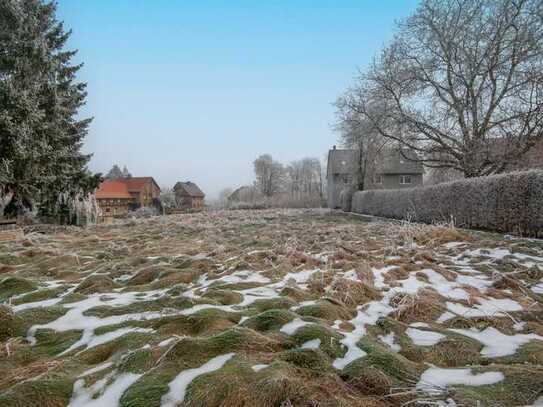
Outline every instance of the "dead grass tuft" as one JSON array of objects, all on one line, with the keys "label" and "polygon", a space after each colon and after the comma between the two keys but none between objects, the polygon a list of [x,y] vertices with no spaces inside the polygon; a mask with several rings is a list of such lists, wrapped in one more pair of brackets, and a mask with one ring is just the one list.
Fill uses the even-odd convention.
[{"label": "dead grass tuft", "polygon": [[429,322],[434,322],[446,309],[442,302],[442,297],[434,290],[430,288],[422,288],[414,295],[401,293],[394,296],[391,300],[391,305],[397,308],[393,315],[395,319],[405,323],[418,322],[416,321]]},{"label": "dead grass tuft", "polygon": [[382,298],[380,292],[368,284],[343,278],[336,278],[332,283],[328,290],[327,294],[331,296],[331,297],[340,301],[344,304],[350,307],[354,307],[358,305],[364,304],[370,301],[378,300]]},{"label": "dead grass tuft", "polygon": [[348,384],[354,387],[363,395],[374,395],[383,396],[389,393],[392,385],[392,380],[382,371],[372,366],[368,366],[360,370],[355,377],[349,379]]}]

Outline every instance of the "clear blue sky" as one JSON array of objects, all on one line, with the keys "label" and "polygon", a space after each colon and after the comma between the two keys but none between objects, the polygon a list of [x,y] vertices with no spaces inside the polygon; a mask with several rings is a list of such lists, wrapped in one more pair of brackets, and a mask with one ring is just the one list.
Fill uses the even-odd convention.
[{"label": "clear blue sky", "polygon": [[212,197],[221,189],[249,183],[253,180],[252,162],[260,153],[269,153],[284,163],[307,156],[323,158],[329,147],[337,142],[337,135],[330,129],[335,117],[332,102],[351,82],[358,68],[363,68],[393,35],[394,21],[410,14],[416,8],[417,0],[256,1],[162,0],[58,0],[58,16],[74,32],[68,47],[80,49],[76,61],[86,63],[79,77],[88,83],[88,103],[82,114],[95,117],[84,150],[95,153],[90,165],[91,170],[105,172],[115,163],[127,166],[134,176],[153,175],[160,185],[172,186],[177,180],[194,180]]}]

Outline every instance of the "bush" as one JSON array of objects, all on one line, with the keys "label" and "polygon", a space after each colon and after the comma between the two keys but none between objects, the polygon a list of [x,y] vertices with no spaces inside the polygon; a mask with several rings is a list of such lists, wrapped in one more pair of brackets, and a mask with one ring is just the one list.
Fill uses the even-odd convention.
[{"label": "bush", "polygon": [[539,170],[524,171],[483,177],[467,179],[423,187],[397,190],[377,190],[359,191],[353,195],[352,211],[359,213],[398,219],[406,219],[424,223],[449,222],[454,221],[455,226],[503,232],[510,232],[525,235],[540,235],[543,231],[543,171]]}]

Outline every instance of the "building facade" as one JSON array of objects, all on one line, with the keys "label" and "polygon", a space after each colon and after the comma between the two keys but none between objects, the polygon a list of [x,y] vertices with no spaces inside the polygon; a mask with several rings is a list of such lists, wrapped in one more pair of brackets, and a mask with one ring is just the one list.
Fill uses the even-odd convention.
[{"label": "building facade", "polygon": [[160,189],[155,180],[151,177],[133,177],[111,180],[107,179],[102,182],[96,193],[96,198],[102,213],[102,218],[107,218],[120,217],[125,215],[131,210],[141,207],[151,206],[160,194]]},{"label": "building facade", "polygon": [[173,189],[175,194],[176,208],[186,210],[193,210],[198,211],[204,209],[204,205],[205,195],[199,187],[194,183],[190,181],[186,182],[180,182],[176,183]]},{"label": "building facade", "polygon": [[110,218],[125,216],[134,202],[134,197],[129,192],[126,183],[120,180],[105,180],[100,186],[96,193],[96,199],[101,210],[101,218]]},{"label": "building facade", "polygon": [[121,179],[127,186],[128,191],[134,199],[134,202],[137,207],[145,207],[153,205],[153,200],[158,198],[161,192],[160,188],[156,182],[153,177],[133,177]]},{"label": "building facade", "polygon": [[[394,189],[409,188],[422,185],[424,170],[422,165],[415,153],[395,148],[384,148],[377,156],[374,163],[368,168],[364,183],[364,189]],[[360,151],[355,149],[338,149],[334,147],[329,152],[327,170],[327,199],[329,208],[336,209],[341,207],[341,192],[348,189],[358,189],[359,179]]]}]

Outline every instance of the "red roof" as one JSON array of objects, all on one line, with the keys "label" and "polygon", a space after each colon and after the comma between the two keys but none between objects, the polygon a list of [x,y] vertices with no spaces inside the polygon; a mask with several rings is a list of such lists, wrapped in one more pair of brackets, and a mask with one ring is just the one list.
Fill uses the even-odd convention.
[{"label": "red roof", "polygon": [[160,189],[155,181],[152,177],[133,177],[129,178],[124,178],[122,181],[126,183],[129,192],[140,192],[143,190],[145,183],[146,185],[149,181],[155,184],[159,190],[161,190]]},{"label": "red roof", "polygon": [[105,180],[100,186],[96,193],[96,199],[103,199],[114,198],[118,199],[125,198],[132,198],[124,181],[114,180]]}]

